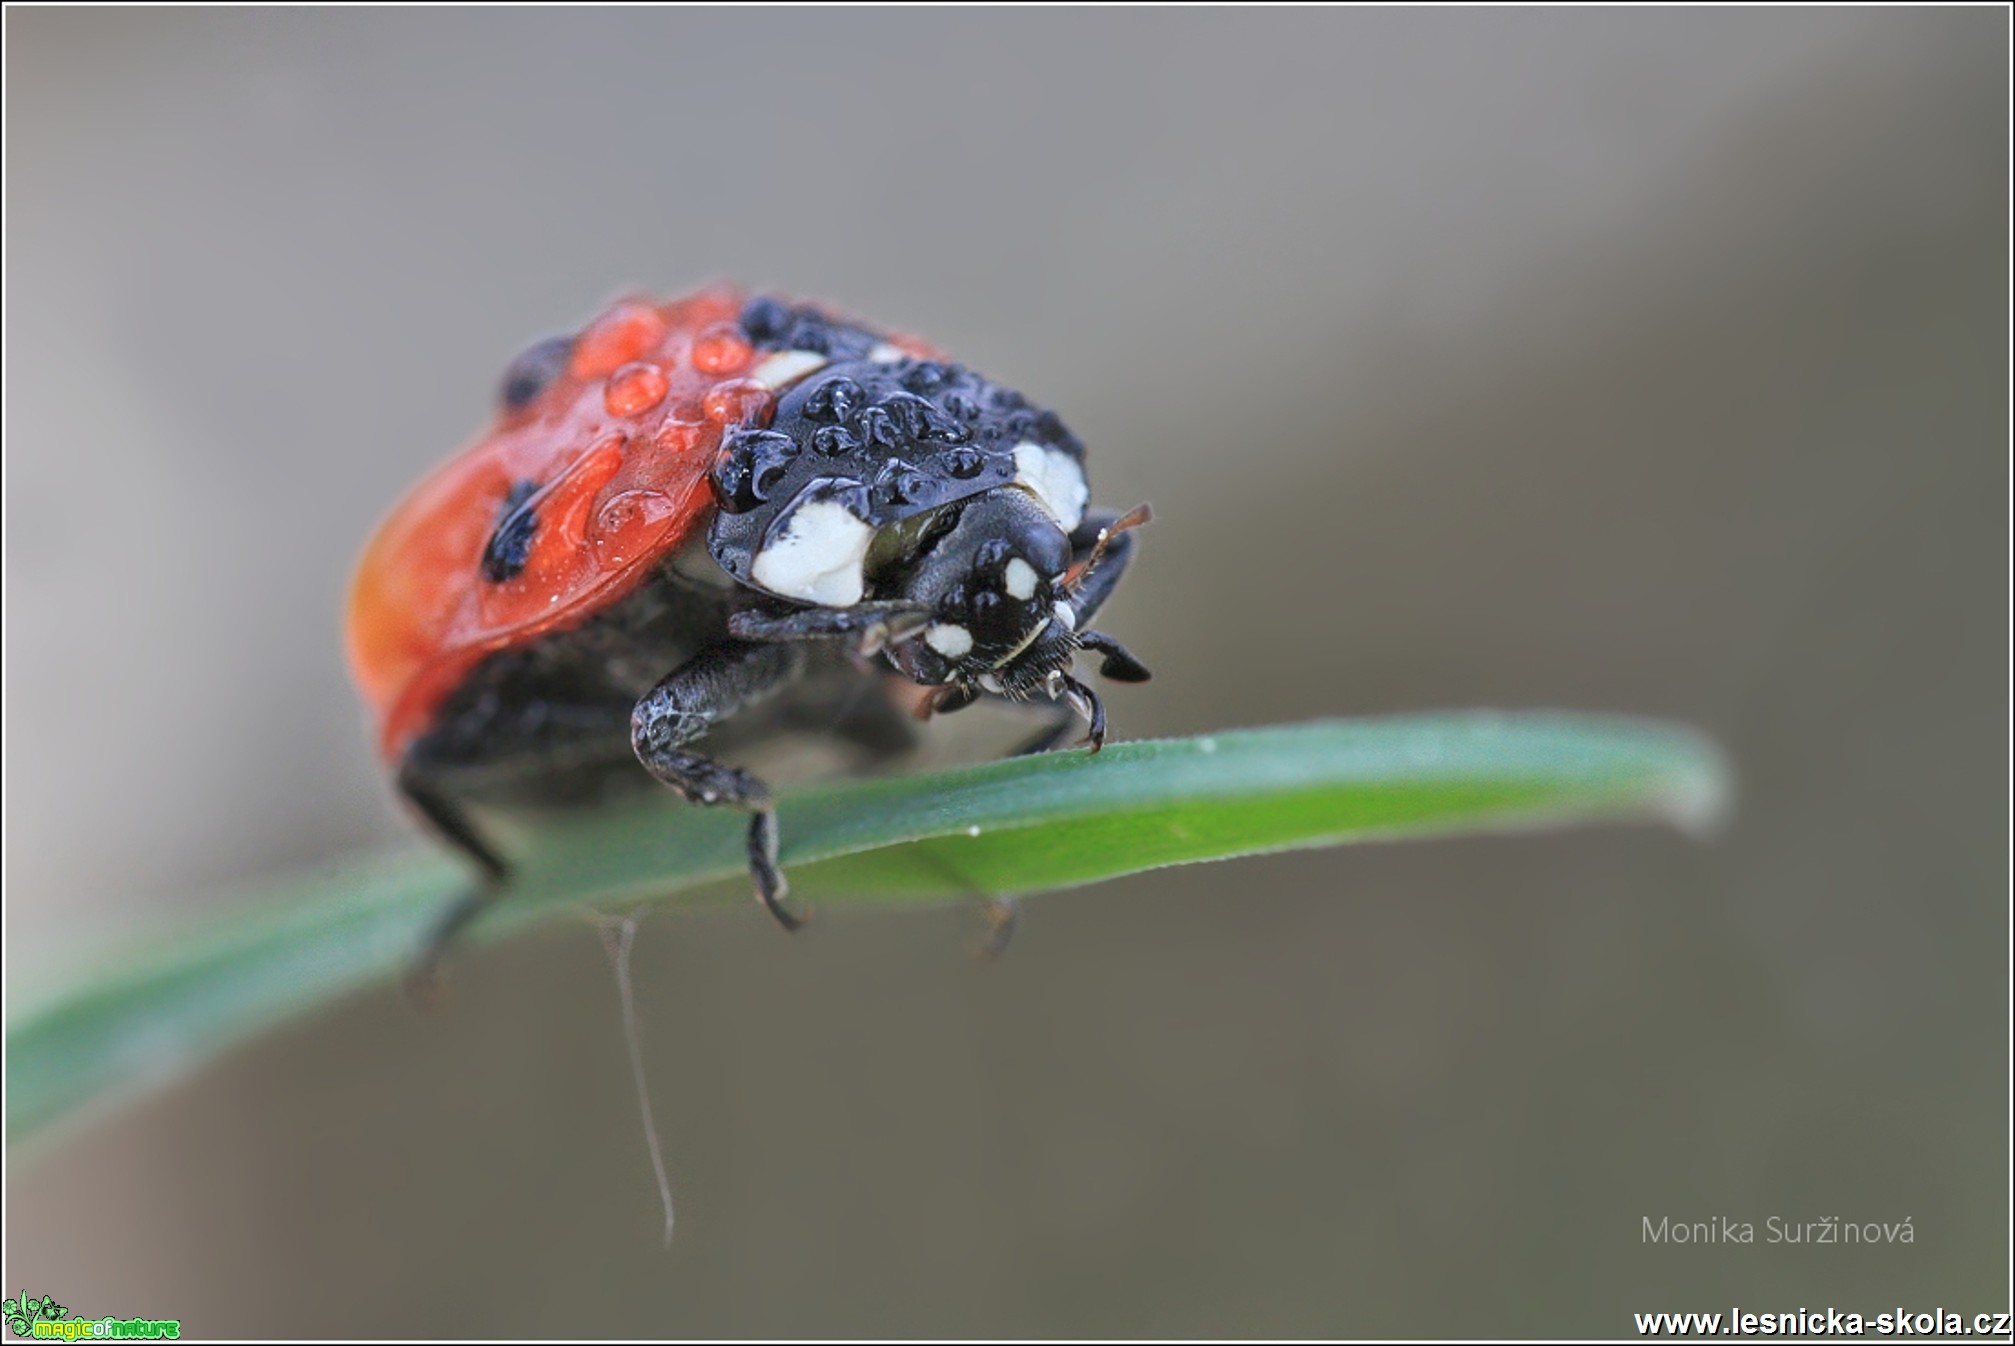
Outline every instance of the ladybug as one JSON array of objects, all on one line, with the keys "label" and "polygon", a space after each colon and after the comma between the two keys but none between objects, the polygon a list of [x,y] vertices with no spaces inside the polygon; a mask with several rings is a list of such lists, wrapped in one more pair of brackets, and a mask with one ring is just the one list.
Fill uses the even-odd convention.
[{"label": "ladybug", "polygon": [[588,807],[631,782],[661,781],[695,804],[746,810],[748,859],[758,900],[789,930],[803,919],[787,902],[771,790],[759,776],[714,756],[812,726],[881,761],[912,743],[915,721],[987,698],[1041,704],[1048,722],[1022,752],[1054,749],[1082,717],[1093,753],[1106,736],[1101,698],[1071,671],[1080,651],[1100,656],[1103,677],[1139,683],[1149,670],[1090,622],[1126,567],[1145,506],[1123,515],[1090,508],[1083,446],[1056,415],[921,344],[808,305],[716,289],[669,301],[623,297],[574,335],[535,343],[505,370],[490,433],[418,484],[367,545],[349,593],[346,648],[353,677],[379,728],[379,748],[412,810],[475,865],[481,881],[440,916],[415,973],[425,983],[456,932],[507,889],[512,867],[478,815],[488,810]]}]

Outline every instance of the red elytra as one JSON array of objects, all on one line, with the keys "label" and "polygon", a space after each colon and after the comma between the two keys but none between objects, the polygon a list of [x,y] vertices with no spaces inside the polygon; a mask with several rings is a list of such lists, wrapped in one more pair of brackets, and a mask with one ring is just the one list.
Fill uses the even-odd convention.
[{"label": "red elytra", "polygon": [[[729,287],[664,302],[631,296],[615,302],[581,332],[561,373],[521,410],[504,410],[487,436],[427,477],[394,509],[367,546],[350,589],[346,646],[353,677],[380,724],[380,752],[393,761],[425,730],[442,702],[485,656],[580,622],[628,592],[714,512],[706,477],[727,428],[766,424],[775,404],[762,385],[745,378],[756,357],[734,324],[745,297]],[[542,523],[521,571],[503,584],[479,579],[482,558],[514,483],[543,482],[532,499]]]}]

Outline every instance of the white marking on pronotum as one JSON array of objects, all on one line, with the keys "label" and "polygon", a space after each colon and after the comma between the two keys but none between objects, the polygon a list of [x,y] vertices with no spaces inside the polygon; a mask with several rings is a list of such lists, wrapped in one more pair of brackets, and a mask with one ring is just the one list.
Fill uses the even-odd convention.
[{"label": "white marking on pronotum", "polygon": [[829,607],[847,607],[859,602],[865,591],[863,565],[875,530],[833,496],[850,486],[827,478],[811,484],[772,526],[751,566],[751,579],[775,594]]},{"label": "white marking on pronotum", "polygon": [[884,364],[898,362],[908,357],[905,351],[890,343],[882,342],[872,347],[867,356],[871,362]]},{"label": "white marking on pronotum", "polygon": [[1057,519],[1067,532],[1075,529],[1081,521],[1089,495],[1089,489],[1081,466],[1072,456],[1059,449],[1048,448],[1031,441],[1022,441],[1013,450],[1018,482],[1036,495]]},{"label": "white marking on pronotum", "polygon": [[978,680],[981,687],[988,692],[998,694],[1003,690],[1003,686],[999,679],[991,673],[981,674]]},{"label": "white marking on pronotum", "polygon": [[1053,607],[1055,620],[1067,630],[1074,631],[1076,627],[1076,618],[1074,610],[1068,601],[1058,600]]},{"label": "white marking on pronotum", "polygon": [[969,630],[961,625],[940,623],[930,626],[924,635],[925,643],[945,658],[955,660],[963,658],[972,648],[973,640]]},{"label": "white marking on pronotum", "polygon": [[827,358],[819,353],[799,350],[787,350],[770,355],[747,376],[774,392],[785,387],[828,364]]},{"label": "white marking on pronotum", "polygon": [[621,918],[601,920],[600,930],[605,950],[613,966],[621,1004],[623,1026],[635,1090],[663,1211],[665,1247],[669,1248],[674,1230],[674,1204],[658,1132],[651,1105],[643,1060],[631,978],[631,951],[641,921],[635,914]]},{"label": "white marking on pronotum", "polygon": [[1004,583],[1007,594],[1019,600],[1026,601],[1032,598],[1037,587],[1038,575],[1034,568],[1025,560],[1020,557],[1013,557],[1007,564],[1004,571]]}]

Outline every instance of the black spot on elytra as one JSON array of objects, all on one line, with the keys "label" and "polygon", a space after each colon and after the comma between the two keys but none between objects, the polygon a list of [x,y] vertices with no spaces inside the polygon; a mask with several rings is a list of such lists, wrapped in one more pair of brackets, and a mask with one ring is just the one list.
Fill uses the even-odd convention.
[{"label": "black spot on elytra", "polygon": [[530,500],[540,487],[538,482],[526,478],[514,484],[502,503],[496,526],[485,548],[481,562],[481,573],[491,583],[503,583],[514,578],[522,572],[528,560],[532,544],[537,532],[539,520]]},{"label": "black spot on elytra", "polygon": [[540,395],[564,370],[571,354],[574,338],[562,336],[540,341],[519,354],[508,366],[499,388],[499,400],[506,413],[522,410]]},{"label": "black spot on elytra", "polygon": [[829,316],[808,305],[791,306],[778,298],[763,296],[748,302],[740,316],[740,324],[749,341],[758,349],[771,351],[794,350],[810,352],[841,360],[863,359],[880,339],[875,332]]},{"label": "black spot on elytra", "polygon": [[759,346],[776,341],[788,331],[792,320],[792,314],[788,305],[773,297],[759,297],[747,303],[740,317],[740,324],[751,342]]}]

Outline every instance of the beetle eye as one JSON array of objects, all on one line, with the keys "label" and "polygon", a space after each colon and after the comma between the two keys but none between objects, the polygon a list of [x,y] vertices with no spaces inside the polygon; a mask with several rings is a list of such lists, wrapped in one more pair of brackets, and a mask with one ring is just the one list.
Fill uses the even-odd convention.
[{"label": "beetle eye", "polygon": [[506,369],[499,390],[499,400],[506,413],[521,411],[546,390],[566,367],[573,345],[573,338],[562,336],[540,341],[519,354]]}]

